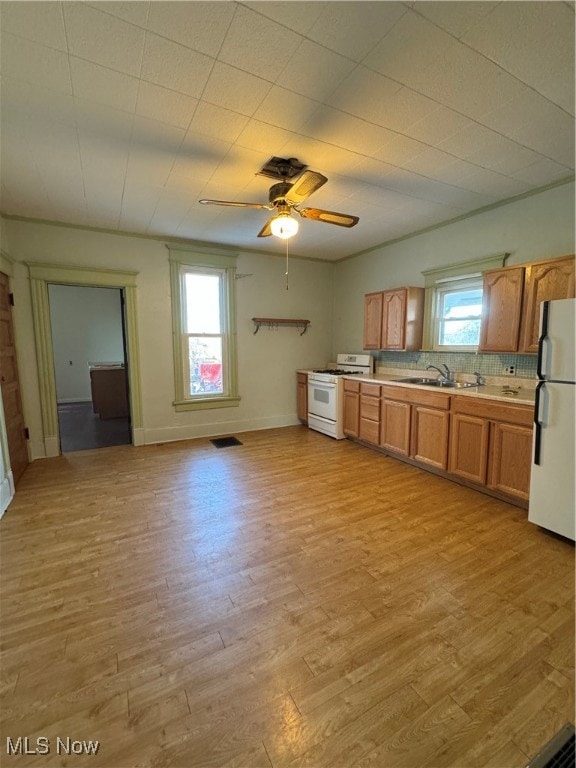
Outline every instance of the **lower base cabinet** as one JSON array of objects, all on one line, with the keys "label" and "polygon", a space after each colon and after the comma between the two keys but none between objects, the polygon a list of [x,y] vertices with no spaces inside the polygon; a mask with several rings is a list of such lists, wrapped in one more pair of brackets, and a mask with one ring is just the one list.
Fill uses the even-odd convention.
[{"label": "lower base cabinet", "polygon": [[527,501],[529,497],[531,463],[532,459],[532,427],[496,422],[491,424],[491,443],[489,452],[490,460],[487,483],[488,487],[492,488],[506,494],[516,496]]},{"label": "lower base cabinet", "polygon": [[532,430],[533,410],[531,406],[420,389],[395,387],[384,384],[369,384],[355,380],[344,380],[344,431],[346,435],[382,448],[385,452],[471,485],[479,490],[483,488],[525,506],[528,501],[532,455]]},{"label": "lower base cabinet", "polygon": [[532,454],[532,429],[533,411],[530,406],[504,404],[500,402],[464,397],[454,397],[452,407],[452,421],[450,431],[450,451],[449,472],[454,475],[470,482],[481,485],[508,496],[524,501],[528,501]]},{"label": "lower base cabinet", "polygon": [[307,413],[308,409],[308,399],[307,392],[308,376],[304,373],[297,373],[297,418],[302,422],[307,424],[308,417]]}]

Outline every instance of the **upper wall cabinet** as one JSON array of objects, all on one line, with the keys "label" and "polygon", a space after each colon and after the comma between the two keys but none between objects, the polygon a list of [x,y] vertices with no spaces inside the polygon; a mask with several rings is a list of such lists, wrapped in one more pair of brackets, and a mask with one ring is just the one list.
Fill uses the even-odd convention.
[{"label": "upper wall cabinet", "polygon": [[415,351],[421,349],[424,301],[424,288],[405,287],[397,289],[367,294],[365,298],[364,329],[364,349],[407,351]]},{"label": "upper wall cabinet", "polygon": [[484,272],[484,282],[482,324],[479,351],[490,352],[511,352],[536,353],[538,345],[540,310],[540,306],[543,301],[571,298],[575,297],[574,256]]},{"label": "upper wall cabinet", "polygon": [[536,353],[538,349],[540,310],[540,305],[543,301],[572,298],[575,296],[575,265],[574,256],[538,263],[526,266],[525,297],[525,306],[520,351],[531,353]]},{"label": "upper wall cabinet", "polygon": [[517,351],[518,345],[524,283],[524,267],[511,267],[485,272],[483,282],[483,302],[481,331],[479,347],[479,351],[498,352]]}]

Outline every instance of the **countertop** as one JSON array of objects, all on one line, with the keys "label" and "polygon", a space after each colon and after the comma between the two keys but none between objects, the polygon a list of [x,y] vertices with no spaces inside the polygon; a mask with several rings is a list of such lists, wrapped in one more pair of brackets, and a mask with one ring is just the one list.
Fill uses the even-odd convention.
[{"label": "countertop", "polygon": [[[536,381],[506,377],[494,377],[492,381],[487,377],[488,381],[486,385],[463,388],[445,388],[402,382],[398,379],[414,376],[426,376],[426,371],[414,370],[404,370],[388,374],[379,373],[360,375],[343,375],[342,378],[373,383],[379,383],[401,387],[425,389],[429,391],[442,392],[455,396],[474,397],[494,400],[522,405],[533,406],[535,402],[535,391]],[[309,369],[298,369],[297,373],[309,374],[313,371]],[[457,380],[461,378],[466,379],[465,374],[461,377],[456,374]]]},{"label": "countertop", "polygon": [[[389,376],[376,373],[375,374],[343,376],[343,379],[351,379],[362,382],[381,383],[400,387],[415,388],[438,392],[443,392],[453,396],[476,397],[524,405],[533,406],[535,401],[535,389],[517,384],[503,385],[490,384],[464,388],[446,388],[402,382],[398,380],[406,376]],[[413,371],[408,375],[419,375],[419,371]]]}]

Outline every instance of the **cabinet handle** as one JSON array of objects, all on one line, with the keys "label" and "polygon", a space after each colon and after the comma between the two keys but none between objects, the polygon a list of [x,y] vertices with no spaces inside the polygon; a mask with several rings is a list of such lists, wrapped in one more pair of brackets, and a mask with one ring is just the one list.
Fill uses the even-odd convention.
[{"label": "cabinet handle", "polygon": [[534,444],[534,464],[539,466],[540,464],[541,443],[542,423],[540,420],[540,397],[542,388],[545,386],[546,382],[540,380],[536,388],[535,397],[534,420],[535,429]]}]

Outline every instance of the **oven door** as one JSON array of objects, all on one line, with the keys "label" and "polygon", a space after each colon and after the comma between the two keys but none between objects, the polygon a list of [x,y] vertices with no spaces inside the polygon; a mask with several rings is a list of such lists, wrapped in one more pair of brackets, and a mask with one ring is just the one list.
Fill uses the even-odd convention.
[{"label": "oven door", "polygon": [[309,377],[308,382],[308,414],[318,416],[331,421],[336,421],[337,417],[337,403],[338,387],[337,383],[333,382],[314,380]]}]

